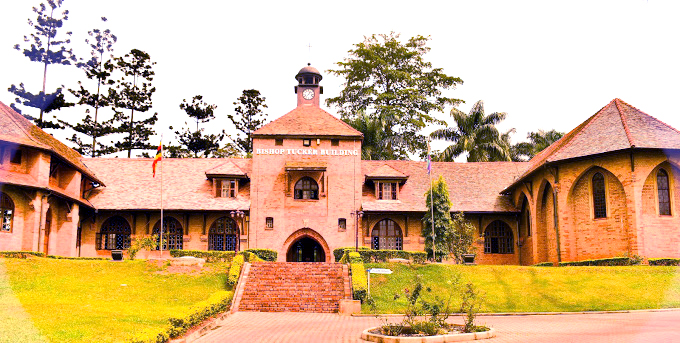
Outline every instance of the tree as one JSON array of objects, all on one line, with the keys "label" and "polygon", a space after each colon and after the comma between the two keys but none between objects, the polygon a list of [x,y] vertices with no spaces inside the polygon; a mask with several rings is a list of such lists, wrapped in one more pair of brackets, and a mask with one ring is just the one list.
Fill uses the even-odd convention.
[{"label": "tree", "polygon": [[[179,107],[187,113],[187,115],[196,121],[196,130],[194,131],[187,127],[180,131],[175,131],[180,146],[172,146],[168,149],[171,157],[208,157],[215,154],[220,147],[220,143],[226,135],[224,130],[218,134],[203,134],[203,128],[199,128],[199,123],[205,123],[214,118],[214,111],[217,106],[207,104],[201,95],[197,95],[193,97],[192,103],[188,103],[185,98]],[[171,125],[170,130],[174,129]]]},{"label": "tree", "polygon": [[424,56],[431,49],[425,45],[430,38],[418,35],[409,39],[403,44],[399,39],[399,35],[392,32],[388,34],[382,34],[365,37],[363,42],[355,45],[353,50],[349,50],[349,56],[341,62],[337,62],[338,69],[327,71],[345,79],[344,87],[339,96],[327,99],[326,104],[336,106],[342,118],[352,120],[360,113],[364,113],[370,117],[384,123],[385,134],[386,138],[401,137],[401,142],[393,146],[395,156],[400,159],[408,159],[408,153],[421,154],[426,150],[427,139],[419,133],[427,124],[440,123],[430,113],[443,111],[446,105],[458,105],[462,100],[442,96],[442,90],[451,89],[464,82],[459,78],[446,75],[441,68],[433,68],[431,63],[424,60]]},{"label": "tree", "polygon": [[[119,142],[115,143],[115,147],[120,151],[127,150],[129,159],[132,149],[155,149],[153,145],[149,144],[149,137],[154,134],[153,126],[158,119],[157,114],[142,120],[134,120],[134,112],[147,112],[153,104],[151,98],[156,89],[150,84],[155,74],[152,68],[156,63],[150,61],[150,55],[138,49],[133,49],[123,57],[114,57],[114,68],[123,74],[116,84],[116,91],[110,93],[115,112],[114,119],[120,123],[119,132],[127,132],[128,136]],[[129,116],[117,109],[130,109]]]},{"label": "tree", "polygon": [[527,161],[546,148],[563,137],[564,133],[553,130],[548,131],[540,130],[536,132],[530,132],[526,135],[530,142],[521,142],[514,145],[514,149],[516,150],[516,161]]},{"label": "tree", "polygon": [[[454,232],[453,224],[450,213],[451,203],[447,185],[442,175],[425,194],[427,211],[423,218],[422,235],[425,239],[425,249],[428,253],[429,257],[434,257],[437,261],[448,255],[449,247],[448,242],[453,238]],[[433,240],[437,255],[433,256]]]},{"label": "tree", "polygon": [[[71,49],[66,49],[66,45],[70,43],[70,38],[57,38],[65,21],[68,20],[68,9],[59,14],[54,11],[62,6],[63,0],[47,0],[47,6],[44,2],[32,9],[37,15],[35,22],[29,19],[28,24],[36,31],[28,36],[24,36],[24,43],[23,54],[32,61],[43,64],[43,70],[42,91],[36,94],[27,91],[23,83],[18,86],[12,84],[8,90],[17,96],[15,102],[24,106],[35,108],[40,110],[39,118],[35,118],[27,114],[23,115],[30,120],[33,120],[38,127],[45,128],[60,128],[59,124],[43,120],[44,113],[72,105],[64,100],[63,94],[61,93],[63,86],[58,88],[52,93],[46,93],[47,73],[47,67],[52,64],[61,65],[69,65],[76,62],[76,57]],[[21,51],[21,44],[15,44],[14,49]],[[21,113],[21,110],[12,104],[14,109]],[[67,37],[73,32],[66,32]]]},{"label": "tree", "polygon": [[[114,66],[110,61],[113,57],[113,44],[117,41],[117,37],[108,29],[103,30],[95,29],[88,32],[90,37],[85,41],[90,47],[91,58],[84,63],[80,63],[80,67],[84,72],[88,80],[96,81],[96,91],[91,92],[83,85],[82,80],[78,82],[80,89],[69,91],[78,98],[77,104],[88,106],[85,117],[80,124],[73,125],[61,120],[60,123],[69,127],[81,134],[92,138],[92,144],[84,142],[75,134],[68,140],[76,144],[75,150],[84,155],[95,157],[116,152],[113,146],[101,144],[97,145],[97,138],[114,133],[113,120],[99,121],[99,110],[112,104],[109,97],[102,94],[107,92],[101,88],[112,85],[114,81],[109,79]],[[90,115],[90,108],[94,109],[94,117]],[[102,21],[106,22],[107,18],[101,17]],[[113,91],[109,87],[107,91]]]},{"label": "tree", "polygon": [[252,143],[251,134],[263,125],[266,121],[267,114],[263,113],[263,109],[268,107],[265,103],[266,98],[262,96],[258,90],[251,89],[249,90],[244,90],[241,96],[234,102],[236,115],[227,114],[228,117],[239,132],[244,133],[244,138],[237,132],[237,137],[233,140],[237,148],[241,151],[246,154],[252,153]]},{"label": "tree", "polygon": [[397,159],[393,146],[404,143],[400,136],[386,136],[385,123],[378,118],[372,118],[362,112],[355,117],[343,119],[344,121],[359,131],[363,133],[364,137],[362,144],[362,159],[367,160],[392,160]]},{"label": "tree", "polygon": [[463,213],[457,212],[451,219],[452,229],[453,227],[452,234],[447,238],[449,238],[446,242],[447,250],[457,263],[463,263],[463,255],[471,253],[474,251],[473,244],[475,228],[473,224],[464,217]]},{"label": "tree", "polygon": [[452,161],[461,154],[468,153],[467,162],[510,161],[509,150],[505,143],[502,139],[495,125],[507,117],[505,112],[495,112],[485,116],[483,101],[480,100],[474,104],[468,115],[455,108],[451,109],[451,115],[456,123],[456,127],[450,127],[436,130],[431,133],[431,137],[448,141],[454,143],[443,150],[436,160],[443,161]]}]

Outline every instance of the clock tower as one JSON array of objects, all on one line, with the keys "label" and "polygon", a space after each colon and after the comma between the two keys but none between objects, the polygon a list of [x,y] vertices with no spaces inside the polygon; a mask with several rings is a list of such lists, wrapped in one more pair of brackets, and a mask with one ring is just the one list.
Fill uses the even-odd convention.
[{"label": "clock tower", "polygon": [[323,87],[318,86],[320,81],[321,81],[322,77],[318,70],[309,64],[306,67],[302,68],[295,77],[299,84],[295,88],[295,92],[297,95],[297,106],[308,105],[320,106],[320,94],[323,94]]}]

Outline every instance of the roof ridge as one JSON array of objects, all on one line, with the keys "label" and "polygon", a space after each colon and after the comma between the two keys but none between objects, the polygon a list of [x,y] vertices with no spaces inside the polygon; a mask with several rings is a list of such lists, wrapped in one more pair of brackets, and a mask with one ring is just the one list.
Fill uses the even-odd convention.
[{"label": "roof ridge", "polygon": [[624,117],[620,102],[622,102],[620,98],[616,98],[611,102],[614,102],[619,113],[619,116],[621,120],[628,140],[631,147],[635,147],[635,143],[632,136],[625,117]]},{"label": "roof ridge", "polygon": [[652,118],[667,127],[680,134],[680,130],[677,129],[668,124],[661,120],[633,106],[622,100],[617,98],[621,103],[635,110],[640,113]]},{"label": "roof ridge", "polygon": [[[40,146],[45,147],[42,143],[37,140],[23,127],[18,123],[16,118],[15,117],[11,112],[13,112],[23,117],[24,119],[23,115],[17,112],[9,106],[5,105],[5,104],[0,102],[5,108],[4,109],[7,116],[13,122],[15,126],[25,134],[27,138]],[[7,107],[11,111],[9,112],[7,111]],[[40,129],[39,126],[38,129]]]}]

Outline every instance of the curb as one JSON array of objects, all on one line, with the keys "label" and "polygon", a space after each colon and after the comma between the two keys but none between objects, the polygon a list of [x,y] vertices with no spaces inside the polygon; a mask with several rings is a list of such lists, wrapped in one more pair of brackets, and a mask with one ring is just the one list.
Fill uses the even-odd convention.
[{"label": "curb", "polygon": [[[628,310],[595,311],[562,312],[511,312],[489,313],[478,313],[477,316],[513,316],[546,315],[568,315],[591,314],[602,314],[625,313],[664,312],[680,311],[680,308],[666,308],[662,309],[650,309]],[[351,314],[355,317],[374,317],[378,316],[383,317],[401,317],[405,314],[365,314]],[[463,315],[463,313],[453,313],[450,315]]]}]

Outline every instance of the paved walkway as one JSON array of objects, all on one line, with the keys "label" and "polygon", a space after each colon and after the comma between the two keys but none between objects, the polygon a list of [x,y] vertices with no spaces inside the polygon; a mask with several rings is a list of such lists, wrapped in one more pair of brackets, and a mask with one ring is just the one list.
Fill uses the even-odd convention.
[{"label": "paved walkway", "polygon": [[[606,313],[543,315],[478,316],[478,324],[491,326],[497,330],[497,338],[482,341],[486,343],[517,342],[535,342],[558,343],[580,342],[597,343],[611,342],[621,343],[680,342],[680,310],[654,312],[638,311],[627,313]],[[224,320],[219,327],[194,342],[273,342],[277,343],[292,342],[364,342],[360,337],[360,333],[366,328],[378,325],[379,321],[373,317],[349,317],[332,314],[237,312]],[[462,318],[456,317],[454,322],[462,322]],[[392,322],[400,318],[391,318]]]}]

